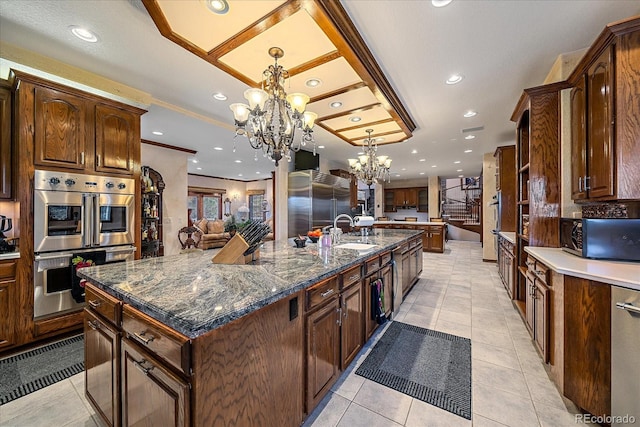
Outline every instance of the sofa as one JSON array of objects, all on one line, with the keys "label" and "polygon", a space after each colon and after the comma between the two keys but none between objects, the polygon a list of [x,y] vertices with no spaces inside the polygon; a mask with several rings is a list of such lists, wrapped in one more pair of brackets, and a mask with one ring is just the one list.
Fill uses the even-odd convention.
[{"label": "sofa", "polygon": [[229,241],[231,237],[229,233],[224,231],[224,221],[219,219],[213,220],[208,220],[203,218],[194,222],[193,225],[199,229],[203,233],[199,248],[203,249],[220,248],[224,246]]}]

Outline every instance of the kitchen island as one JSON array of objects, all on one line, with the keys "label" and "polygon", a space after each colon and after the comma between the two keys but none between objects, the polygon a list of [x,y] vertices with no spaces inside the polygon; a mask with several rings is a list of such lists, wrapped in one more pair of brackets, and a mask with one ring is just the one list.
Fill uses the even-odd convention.
[{"label": "kitchen island", "polygon": [[[300,425],[363,345],[367,320],[370,316],[370,281],[379,277],[377,270],[390,263],[392,250],[405,243],[421,241],[420,232],[407,230],[376,230],[367,242],[376,245],[365,251],[337,248],[319,248],[314,243],[298,250],[284,241],[268,242],[261,249],[260,258],[253,265],[212,265],[210,252],[192,253],[82,269],[78,274],[88,281],[85,329],[86,394],[96,410],[109,425],[130,425],[142,421],[165,425]],[[343,236],[343,243],[359,241],[357,236]]]},{"label": "kitchen island", "polygon": [[423,251],[428,252],[444,253],[445,249],[446,235],[446,229],[447,225],[445,222],[425,221],[406,221],[395,220],[391,221],[376,221],[373,228],[380,229],[413,230],[422,231]]}]

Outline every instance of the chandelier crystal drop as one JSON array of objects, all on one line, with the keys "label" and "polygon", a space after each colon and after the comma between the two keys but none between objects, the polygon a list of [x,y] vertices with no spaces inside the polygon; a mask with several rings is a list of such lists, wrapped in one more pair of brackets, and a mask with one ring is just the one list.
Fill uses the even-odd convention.
[{"label": "chandelier crystal drop", "polygon": [[390,182],[390,165],[392,160],[386,156],[376,156],[377,152],[377,146],[371,137],[372,129],[367,129],[368,137],[364,142],[367,144],[363,148],[364,154],[357,159],[348,159],[350,172],[367,185],[370,186],[381,181],[385,181]]},{"label": "chandelier crystal drop", "polygon": [[[235,103],[229,106],[234,115],[236,130],[235,136],[242,135],[247,137],[252,148],[258,150],[262,149],[265,156],[271,158],[277,167],[282,157],[291,162],[291,152],[296,152],[308,143],[313,143],[313,152],[315,156],[315,143],[312,130],[318,114],[305,110],[306,106],[310,99],[305,93],[295,93],[287,94],[284,89],[285,80],[289,78],[289,72],[278,64],[278,59],[284,56],[283,50],[277,47],[272,47],[269,51],[269,55],[275,59],[275,64],[268,67],[263,73],[262,88],[250,88],[245,91],[244,95],[249,104]],[[296,129],[300,136],[296,142]]]}]

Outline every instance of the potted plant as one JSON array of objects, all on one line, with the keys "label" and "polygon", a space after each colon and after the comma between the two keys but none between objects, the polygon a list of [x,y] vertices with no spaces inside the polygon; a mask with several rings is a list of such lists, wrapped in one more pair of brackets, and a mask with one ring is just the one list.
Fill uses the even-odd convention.
[{"label": "potted plant", "polygon": [[232,215],[225,221],[224,226],[224,231],[229,233],[232,237],[234,235],[238,228],[238,224],[237,223],[234,215]]}]

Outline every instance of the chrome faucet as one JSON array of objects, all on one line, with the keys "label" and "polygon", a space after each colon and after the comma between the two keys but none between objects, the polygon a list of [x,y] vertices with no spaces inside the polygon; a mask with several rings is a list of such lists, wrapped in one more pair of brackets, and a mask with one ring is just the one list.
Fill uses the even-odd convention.
[{"label": "chrome faucet", "polygon": [[331,231],[331,237],[333,242],[335,243],[339,243],[340,239],[340,235],[342,234],[342,230],[338,229],[337,227],[337,223],[340,218],[348,218],[349,220],[350,227],[354,227],[354,222],[352,217],[347,214],[342,213],[336,216],[334,220],[333,228]]}]

